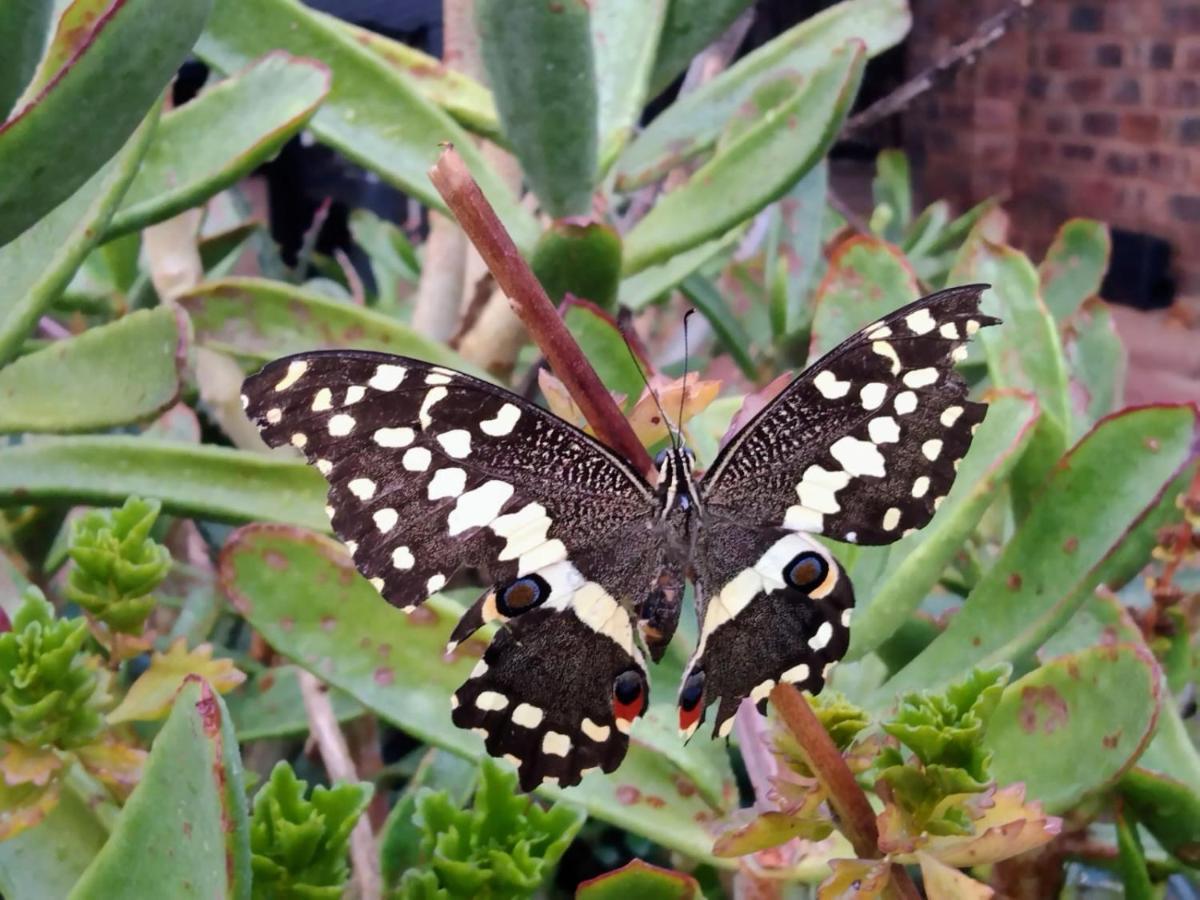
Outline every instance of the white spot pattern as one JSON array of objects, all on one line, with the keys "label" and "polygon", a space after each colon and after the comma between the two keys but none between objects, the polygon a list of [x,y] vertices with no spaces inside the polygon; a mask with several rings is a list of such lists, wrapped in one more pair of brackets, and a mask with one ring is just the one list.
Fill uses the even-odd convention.
[{"label": "white spot pattern", "polygon": [[436,439],[448,456],[459,459],[469,456],[471,451],[471,437],[468,431],[461,429],[455,429],[438,435]]},{"label": "white spot pattern", "polygon": [[500,711],[504,709],[508,706],[509,701],[504,695],[494,691],[483,691],[475,698],[475,705],[479,710],[487,712],[492,711]]},{"label": "white spot pattern", "polygon": [[369,386],[377,390],[388,392],[395,390],[403,380],[407,371],[405,367],[392,364],[380,364],[372,377],[368,382]]},{"label": "white spot pattern", "polygon": [[493,479],[476,488],[461,495],[449,515],[447,521],[449,527],[448,534],[452,537],[472,527],[482,527],[488,525],[499,516],[501,508],[514,492],[513,486],[505,482]]},{"label": "white spot pattern", "polygon": [[430,389],[423,400],[418,417],[422,428],[427,429],[431,426],[432,422],[430,411],[434,405],[447,396],[448,390],[443,386],[438,386]]},{"label": "white spot pattern", "polygon": [[812,382],[822,396],[828,399],[838,399],[846,396],[852,384],[848,381],[839,381],[835,374],[827,368],[818,373],[814,378]]},{"label": "white spot pattern", "polygon": [[809,647],[815,651],[819,651],[825,648],[829,643],[833,636],[833,626],[827,621],[821,624],[814,635],[809,639],[808,643]]},{"label": "white spot pattern", "polygon": [[885,400],[887,392],[887,385],[879,382],[871,382],[864,386],[860,392],[860,398],[864,409],[869,410],[877,409]]},{"label": "white spot pattern", "polygon": [[397,512],[394,508],[387,507],[377,510],[373,515],[373,519],[378,530],[382,533],[387,533],[395,526],[399,518]]},{"label": "white spot pattern", "polygon": [[939,374],[936,368],[932,367],[925,367],[927,368],[916,369],[905,373],[902,380],[906,386],[914,389],[926,387],[937,382]]},{"label": "white spot pattern", "polygon": [[401,546],[394,549],[392,555],[392,561],[393,567],[399,570],[407,570],[412,568],[415,563],[415,559],[408,546]]},{"label": "white spot pattern", "polygon": [[348,414],[343,413],[339,413],[330,418],[328,425],[328,430],[330,435],[336,437],[348,436],[353,430],[356,424],[356,420]]},{"label": "white spot pattern", "polygon": [[895,396],[893,403],[896,412],[901,415],[905,415],[914,411],[917,407],[917,395],[911,391],[903,391]]},{"label": "white spot pattern", "polygon": [[870,438],[875,444],[894,443],[898,441],[900,436],[899,428],[895,420],[887,415],[872,419],[868,424],[868,431]]},{"label": "white spot pattern", "polygon": [[390,428],[386,427],[376,430],[373,437],[376,444],[381,447],[390,448],[399,448],[407,446],[415,439],[415,431],[411,428],[405,427]]},{"label": "white spot pattern", "polygon": [[301,360],[290,362],[284,376],[275,386],[276,391],[282,391],[287,389],[297,382],[304,374],[307,370],[308,366],[308,362]]},{"label": "white spot pattern", "polygon": [[836,498],[836,493],[848,485],[851,477],[849,473],[842,471],[828,471],[818,465],[811,465],[806,470],[796,490],[802,505],[813,511],[824,514],[831,514],[839,512],[841,508]]},{"label": "white spot pattern", "polygon": [[871,346],[873,352],[890,360],[891,365],[890,370],[892,375],[898,374],[901,370],[901,363],[897,354],[893,346],[885,340],[875,340]]},{"label": "white spot pattern", "polygon": [[466,481],[466,471],[456,467],[447,467],[436,471],[428,486],[427,495],[429,500],[436,500],[451,497],[457,497],[463,492]]},{"label": "white spot pattern", "polygon": [[542,753],[549,755],[553,755],[565,758],[570,753],[571,745],[570,739],[567,735],[552,731],[547,731],[543,737],[542,746]]},{"label": "white spot pattern", "polygon": [[923,335],[931,331],[936,327],[936,323],[934,319],[927,308],[922,308],[906,316],[905,321],[906,325],[914,334]]},{"label": "white spot pattern", "polygon": [[332,391],[326,387],[318,390],[311,405],[312,412],[321,412],[330,410],[332,407]]},{"label": "white spot pattern", "polygon": [[512,716],[512,723],[530,729],[536,728],[543,720],[545,712],[541,709],[528,703],[521,703],[514,710]]},{"label": "white spot pattern", "polygon": [[895,507],[890,507],[883,516],[882,525],[884,529],[890,531],[895,529],[899,524],[901,516],[901,511]]},{"label": "white spot pattern", "polygon": [[885,461],[875,444],[845,435],[833,444],[829,451],[847,473],[853,476],[871,475],[882,478],[885,474]]},{"label": "white spot pattern", "polygon": [[922,444],[922,452],[925,457],[931,461],[935,461],[940,454],[943,447],[943,441],[940,439],[930,439]]},{"label": "white spot pattern", "polygon": [[913,497],[919,499],[925,496],[930,486],[930,478],[927,476],[919,476],[914,482],[911,493]]},{"label": "white spot pattern", "polygon": [[480,422],[480,428],[484,433],[494,437],[499,437],[511,433],[521,415],[521,411],[516,405],[506,402],[502,406],[494,418]]},{"label": "white spot pattern", "polygon": [[964,411],[964,408],[960,406],[950,406],[943,411],[940,417],[940,421],[943,426],[948,428],[952,427]]},{"label": "white spot pattern", "polygon": [[427,469],[431,460],[431,454],[429,450],[423,447],[412,447],[405,453],[401,459],[401,463],[404,468],[409,471],[423,471]]},{"label": "white spot pattern", "polygon": [[369,478],[361,477],[352,480],[348,482],[347,486],[351,493],[362,500],[369,500],[374,497],[377,487],[375,482]]}]

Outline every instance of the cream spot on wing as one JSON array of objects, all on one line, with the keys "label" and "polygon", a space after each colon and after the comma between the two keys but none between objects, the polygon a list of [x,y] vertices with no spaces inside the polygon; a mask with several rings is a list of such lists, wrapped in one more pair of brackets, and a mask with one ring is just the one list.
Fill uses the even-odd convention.
[{"label": "cream spot on wing", "polygon": [[317,468],[322,475],[329,475],[332,470],[332,463],[326,459],[318,459],[315,464]]},{"label": "cream spot on wing", "polygon": [[808,643],[809,647],[815,651],[819,651],[825,648],[829,643],[833,636],[833,626],[828,622],[823,622],[819,627],[813,637],[809,639]]},{"label": "cream spot on wing", "polygon": [[853,612],[853,608],[847,608],[842,611],[840,619],[841,625],[844,627],[849,627],[851,622]]},{"label": "cream spot on wing", "polygon": [[450,457],[458,459],[464,458],[470,455],[471,449],[470,433],[462,429],[456,429],[438,435],[436,439],[446,453]]},{"label": "cream spot on wing", "polygon": [[459,497],[447,520],[449,536],[454,536],[472,527],[482,527],[488,525],[499,516],[502,506],[512,495],[515,489],[509,483],[493,479]]},{"label": "cream spot on wing", "polygon": [[541,503],[531,502],[515,512],[498,517],[491,523],[490,528],[500,537],[505,538],[506,542],[498,557],[498,561],[506,561],[518,558],[523,554],[547,542],[547,534],[552,522]]},{"label": "cream spot on wing", "polygon": [[380,364],[376,369],[374,374],[367,384],[372,388],[382,391],[393,391],[404,379],[406,372],[406,367],[392,364]]},{"label": "cream spot on wing", "polygon": [[330,505],[327,505],[324,507],[326,515],[332,521],[335,515],[335,511],[334,507]]},{"label": "cream spot on wing", "polygon": [[864,386],[860,392],[860,397],[863,408],[867,410],[873,410],[879,407],[883,402],[886,397],[887,391],[887,385],[879,382],[871,382]]},{"label": "cream spot on wing", "polygon": [[434,373],[426,376],[424,383],[429,386],[446,385],[451,381],[451,377],[445,374],[438,373]]},{"label": "cream spot on wing", "polygon": [[438,386],[430,389],[423,400],[418,416],[422,429],[428,429],[432,423],[432,418],[430,411],[434,405],[447,396],[448,390],[443,386]]},{"label": "cream spot on wing", "polygon": [[348,482],[347,486],[351,493],[363,501],[371,499],[375,494],[377,487],[375,482],[369,478],[361,477],[352,480]]},{"label": "cream spot on wing", "polygon": [[347,388],[343,405],[347,406],[352,405],[360,401],[365,395],[366,390],[364,386],[360,385],[352,385]]},{"label": "cream spot on wing", "polygon": [[269,409],[266,415],[266,419],[269,424],[278,424],[282,418],[282,409],[277,407]]},{"label": "cream spot on wing", "polygon": [[925,496],[930,486],[930,478],[927,476],[919,476],[914,482],[912,489],[912,496],[918,499]]},{"label": "cream spot on wing", "polygon": [[855,543],[857,540],[857,531],[850,531],[845,533],[845,537],[846,541],[850,543]]},{"label": "cream spot on wing", "polygon": [[871,441],[877,444],[898,442],[900,434],[899,427],[894,419],[888,416],[873,418],[868,425],[868,431]]},{"label": "cream spot on wing", "polygon": [[934,511],[938,510],[946,497],[942,496],[934,499],[933,503]]},{"label": "cream spot on wing", "polygon": [[450,707],[452,711],[459,709],[460,702],[457,694],[452,694],[450,700]]},{"label": "cream spot on wing", "polygon": [[302,449],[307,445],[308,439],[306,434],[298,432],[291,435],[291,444],[297,448]]},{"label": "cream spot on wing", "polygon": [[587,582],[575,591],[571,604],[576,616],[586,625],[595,631],[608,637],[628,651],[632,651],[634,647],[633,633],[628,613],[602,586],[594,582]]},{"label": "cream spot on wing", "polygon": [[493,419],[485,420],[480,423],[480,429],[486,434],[497,437],[511,433],[521,415],[520,409],[515,405],[506,401]]},{"label": "cream spot on wing", "polygon": [[312,412],[321,412],[330,410],[332,407],[332,392],[328,387],[319,389],[315,395],[311,405]]},{"label": "cream spot on wing", "polygon": [[289,365],[283,378],[275,386],[275,391],[283,391],[295,384],[304,374],[307,370],[309,364],[305,361],[292,361]]},{"label": "cream spot on wing", "polygon": [[718,737],[723,738],[728,737],[733,728],[735,719],[732,715],[719,725],[717,731]]},{"label": "cream spot on wing", "polygon": [[943,441],[939,439],[930,439],[922,444],[922,452],[925,457],[931,461],[935,461],[940,454],[943,447]]},{"label": "cream spot on wing", "polygon": [[917,395],[911,391],[903,391],[896,395],[893,402],[894,407],[897,413],[901,415],[905,415],[914,411],[917,407]]},{"label": "cream spot on wing", "polygon": [[951,359],[957,363],[966,360],[968,356],[968,351],[966,346],[958,346],[951,351]]},{"label": "cream spot on wing", "polygon": [[409,471],[423,471],[427,469],[431,460],[431,454],[429,450],[423,447],[412,447],[402,456],[401,463],[404,468]]},{"label": "cream spot on wing", "polygon": [[825,399],[838,399],[847,395],[851,385],[849,381],[839,381],[835,374],[827,368],[818,373],[813,380],[813,384]]},{"label": "cream spot on wing", "polygon": [[401,546],[394,549],[392,555],[392,563],[394,568],[402,570],[407,570],[412,568],[415,563],[415,559],[408,546]]},{"label": "cream spot on wing", "polygon": [[243,410],[247,409],[249,405],[249,398],[246,394],[241,394],[240,397],[241,405]]},{"label": "cream spot on wing", "polygon": [[355,541],[346,541],[344,545],[351,556],[353,556],[357,551],[358,547],[358,543]]},{"label": "cream spot on wing", "polygon": [[543,737],[542,746],[542,751],[544,754],[565,757],[570,753],[571,745],[570,739],[567,735],[552,731],[547,731]]},{"label": "cream spot on wing", "polygon": [[376,430],[373,437],[376,444],[381,447],[392,448],[401,448],[409,445],[415,439],[415,431],[411,428],[405,427],[390,428],[386,427]]},{"label": "cream spot on wing", "polygon": [[567,559],[567,552],[564,544],[559,539],[552,539],[525,553],[521,554],[518,561],[518,577],[537,571],[547,566]]},{"label": "cream spot on wing", "polygon": [[969,319],[966,323],[966,332],[968,336],[972,336],[978,332],[980,327],[979,321],[974,319]]},{"label": "cream spot on wing", "polygon": [[902,380],[907,387],[914,388],[922,388],[933,384],[937,382],[939,374],[936,368],[932,367],[925,367],[927,368],[916,369],[905,373]]},{"label": "cream spot on wing", "polygon": [[842,471],[828,471],[817,465],[811,465],[806,469],[796,490],[802,506],[823,514],[830,514],[839,512],[841,508],[836,498],[836,493],[848,485],[851,477],[849,473]]},{"label": "cream spot on wing", "polygon": [[881,323],[877,323],[867,327],[867,337],[872,340],[881,340],[892,336],[893,333],[890,327]]},{"label": "cream spot on wing", "polygon": [[873,352],[890,360],[891,366],[890,370],[892,375],[896,375],[900,372],[902,367],[898,356],[894,348],[889,342],[881,340],[875,340],[871,346]]},{"label": "cream spot on wing", "polygon": [[500,711],[504,709],[508,706],[508,699],[503,695],[494,691],[483,691],[475,698],[475,706],[482,711]]},{"label": "cream spot on wing", "polygon": [[447,579],[442,573],[436,573],[427,580],[426,585],[427,591],[431,594],[441,590],[445,586]]},{"label": "cream spot on wing", "polygon": [[823,514],[802,505],[797,504],[789,507],[786,512],[783,526],[788,529],[817,534],[823,531]]},{"label": "cream spot on wing", "polygon": [[382,593],[386,584],[383,579],[379,577],[374,577],[368,580],[369,582],[376,591]]},{"label": "cream spot on wing", "polygon": [[822,671],[822,680],[827,683],[833,671],[837,665],[837,661],[832,661],[825,664]]},{"label": "cream spot on wing", "polygon": [[398,514],[396,510],[389,507],[378,509],[373,515],[373,519],[378,530],[382,533],[387,533],[395,526],[398,520]]},{"label": "cream spot on wing", "polygon": [[331,436],[339,437],[349,435],[353,430],[357,421],[350,414],[340,413],[330,418],[328,425],[328,431]]},{"label": "cream spot on wing", "polygon": [[513,712],[512,717],[512,723],[528,729],[536,728],[543,720],[545,712],[541,709],[528,703],[520,703]]},{"label": "cream spot on wing", "polygon": [[427,494],[429,500],[436,500],[451,497],[457,497],[463,492],[466,481],[466,471],[460,468],[450,467],[437,470],[429,483]]},{"label": "cream spot on wing", "polygon": [[808,679],[810,672],[809,666],[803,662],[785,671],[782,675],[782,681],[795,684],[804,682]]},{"label": "cream spot on wing", "polygon": [[961,337],[955,322],[946,322],[939,329],[939,334],[944,338],[950,340],[956,340]]},{"label": "cream spot on wing", "polygon": [[885,513],[883,517],[882,523],[884,530],[894,530],[899,524],[901,516],[901,511],[895,507],[891,507]]},{"label": "cream spot on wing", "polygon": [[775,687],[776,683],[773,679],[769,679],[757,685],[751,690],[750,699],[756,703],[764,699],[770,694],[771,690]]},{"label": "cream spot on wing", "polygon": [[485,660],[481,658],[474,667],[468,677],[473,679],[481,677],[487,673],[489,669],[489,665]]},{"label": "cream spot on wing", "polygon": [[926,307],[909,314],[904,320],[908,328],[914,333],[918,335],[923,335],[931,331],[936,327],[936,322]]},{"label": "cream spot on wing", "polygon": [[851,436],[843,436],[831,446],[829,452],[845,471],[854,476],[870,475],[880,477],[885,476],[885,462],[882,455],[874,444],[869,441],[860,440]]},{"label": "cream spot on wing", "polygon": [[940,417],[940,421],[943,426],[948,428],[952,427],[964,411],[964,408],[960,406],[950,406],[943,411]]},{"label": "cream spot on wing", "polygon": [[602,743],[607,740],[611,733],[611,727],[595,723],[589,718],[586,717],[582,720],[581,727],[582,732],[588,737],[595,742]]}]

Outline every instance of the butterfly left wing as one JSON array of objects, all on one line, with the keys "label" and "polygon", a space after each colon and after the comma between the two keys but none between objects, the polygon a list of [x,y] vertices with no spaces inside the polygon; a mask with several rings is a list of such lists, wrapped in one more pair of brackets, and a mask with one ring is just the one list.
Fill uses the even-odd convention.
[{"label": "butterfly left wing", "polygon": [[[828,666],[846,652],[853,594],[841,568],[804,533],[864,544],[888,544],[928,523],[949,488],[987,406],[967,400],[967,386],[954,368],[974,332],[998,321],[978,311],[983,285],[938,291],[861,329],[800,375],[729,442],[698,484],[705,512],[704,535],[695,557],[701,639],[686,671],[680,697],[681,728],[694,727],[708,702],[721,698],[716,727],[721,730],[746,695],[760,700],[781,679],[819,692]],[[804,572],[814,565],[805,552],[823,555],[827,564],[808,579],[786,579],[787,567],[806,560]],[[753,648],[749,662],[740,656]]]},{"label": "butterfly left wing", "polygon": [[653,585],[664,550],[656,531],[651,489],[629,465],[583,432],[509,392],[464,374],[411,359],[361,351],[310,352],[272,362],[244,382],[244,403],[269,444],[297,446],[329,481],[328,507],[334,532],[345,542],[359,571],[393,604],[411,611],[465,565],[485,570],[493,584],[456,627],[453,640],[461,640],[489,621],[503,626],[477,669],[456,695],[455,724],[483,732],[489,753],[515,759],[525,789],[549,779],[573,785],[588,767],[615,768],[626,751],[630,723],[644,710],[648,689],[645,666],[633,636],[632,609]]}]

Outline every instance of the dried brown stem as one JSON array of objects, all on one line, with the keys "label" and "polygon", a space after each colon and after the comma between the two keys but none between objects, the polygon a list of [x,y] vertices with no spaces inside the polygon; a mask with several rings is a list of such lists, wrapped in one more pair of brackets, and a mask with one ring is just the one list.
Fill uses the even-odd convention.
[{"label": "dried brown stem", "polygon": [[1035,0],[1011,0],[1010,4],[1002,11],[984,20],[970,37],[950,49],[946,54],[920,73],[848,120],[842,130],[843,136],[859,131],[903,110],[917,98],[931,89],[939,81],[963,65],[975,62],[979,53],[1001,39],[1008,31],[1014,19],[1028,11]]},{"label": "dried brown stem", "polygon": [[[829,796],[829,803],[837,818],[840,829],[851,844],[858,857],[865,859],[878,859],[884,856],[878,845],[879,836],[874,812],[867,798],[841,754],[802,693],[790,684],[779,684],[771,692],[770,699],[781,719],[798,743],[802,758]],[[920,900],[920,896],[904,868],[893,864],[890,894],[905,900]]]},{"label": "dried brown stem", "polygon": [[429,172],[431,180],[486,263],[523,323],[599,438],[641,470],[647,472],[654,470],[650,457],[573,338],[536,277],[523,258],[460,157],[452,147],[447,147]]},{"label": "dried brown stem", "polygon": [[[339,726],[330,701],[320,680],[310,673],[301,670],[298,679],[303,701],[309,722],[310,730],[331,781],[358,782],[358,776],[346,739]],[[382,882],[371,824],[367,816],[362,816],[351,835],[350,850],[354,881],[360,900],[379,900],[382,896]]]}]

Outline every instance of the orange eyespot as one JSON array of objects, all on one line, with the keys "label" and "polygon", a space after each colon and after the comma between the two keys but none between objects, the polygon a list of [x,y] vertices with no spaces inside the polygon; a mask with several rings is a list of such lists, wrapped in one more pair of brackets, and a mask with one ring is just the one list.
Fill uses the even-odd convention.
[{"label": "orange eyespot", "polygon": [[535,573],[516,580],[502,587],[497,591],[496,598],[497,609],[506,617],[512,617],[540,605],[549,597],[550,587],[543,577]]},{"label": "orange eyespot", "polygon": [[614,682],[613,695],[613,707],[614,715],[619,719],[631,721],[637,718],[643,711],[646,704],[645,691],[642,678],[639,673],[633,670],[628,670],[618,675]]},{"label": "orange eyespot", "polygon": [[796,590],[807,593],[816,589],[823,583],[829,571],[829,566],[826,560],[819,554],[813,551],[805,551],[793,558],[783,569],[783,577],[785,582]]}]

